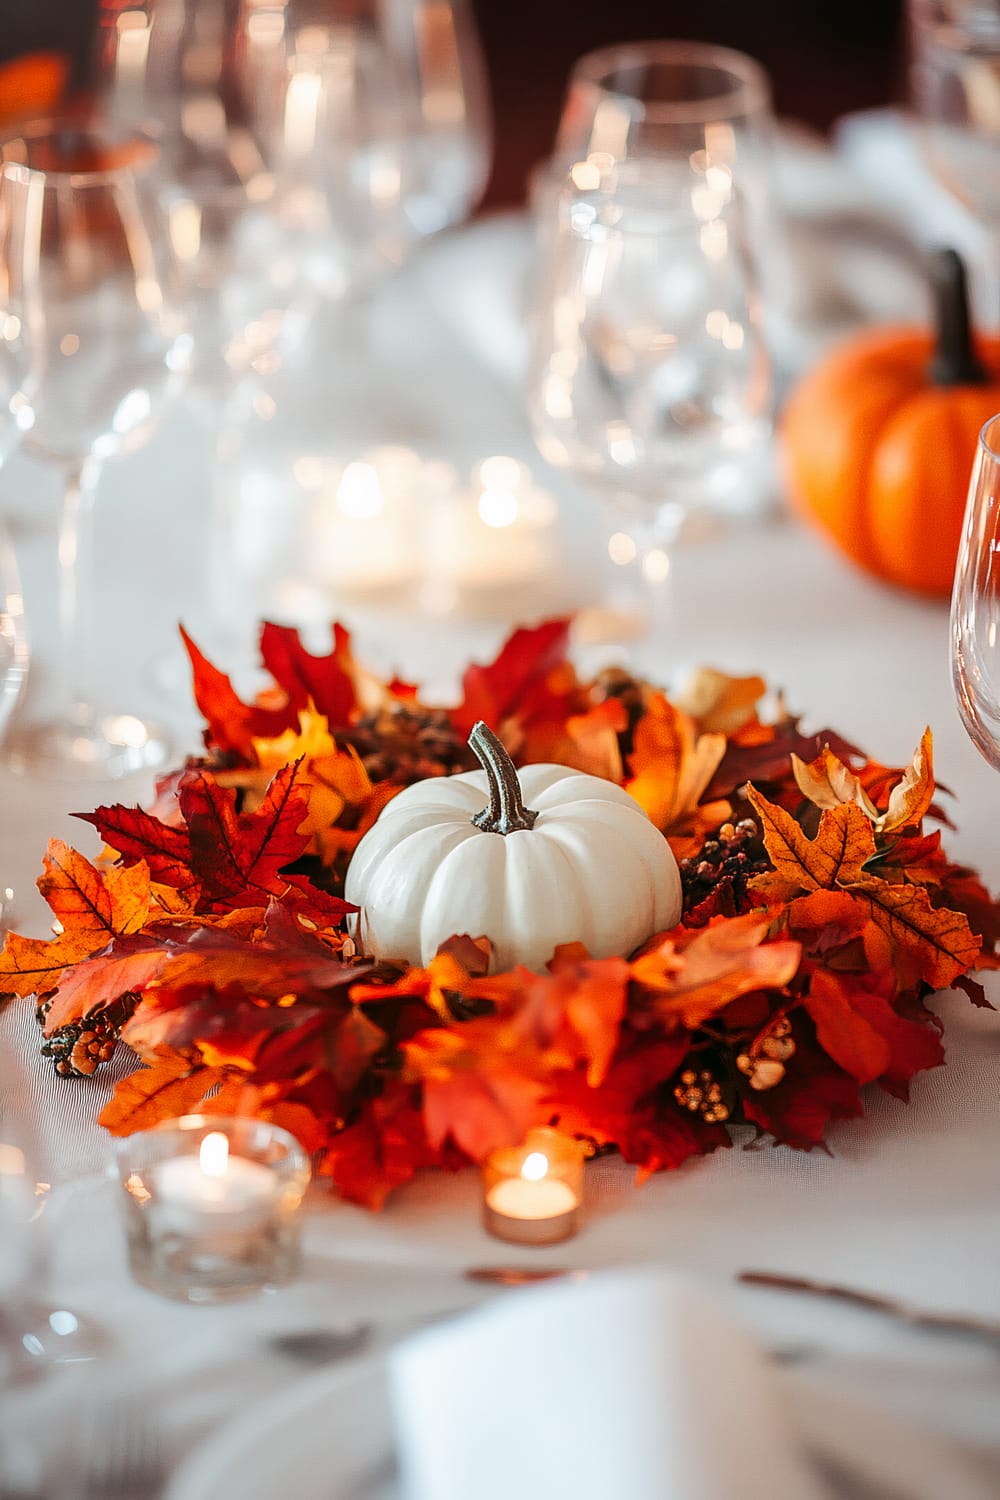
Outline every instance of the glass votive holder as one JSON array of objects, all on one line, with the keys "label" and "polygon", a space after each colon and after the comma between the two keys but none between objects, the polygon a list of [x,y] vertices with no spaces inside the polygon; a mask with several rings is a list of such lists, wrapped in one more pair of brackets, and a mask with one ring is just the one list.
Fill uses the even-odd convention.
[{"label": "glass votive holder", "polygon": [[582,1214],[584,1145],[546,1126],[531,1131],[519,1146],[493,1151],[483,1164],[483,1216],[485,1229],[497,1238],[513,1243],[535,1246],[559,1243],[573,1236],[579,1228]]},{"label": "glass votive holder", "polygon": [[139,1284],[163,1295],[192,1303],[212,1303],[237,1298],[293,1279],[300,1266],[300,1225],[297,1213],[311,1176],[308,1159],[294,1137],[279,1127],[251,1117],[192,1115],[164,1123],[117,1143],[116,1151],[123,1198],[131,1274]]}]

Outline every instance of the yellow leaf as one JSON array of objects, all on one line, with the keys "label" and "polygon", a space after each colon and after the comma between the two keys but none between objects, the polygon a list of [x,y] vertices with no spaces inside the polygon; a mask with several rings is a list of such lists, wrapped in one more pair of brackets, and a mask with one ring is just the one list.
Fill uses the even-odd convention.
[{"label": "yellow leaf", "polygon": [[336,746],[330,731],[327,718],[317,712],[311,704],[299,713],[299,731],[288,729],[279,736],[268,739],[253,737],[252,744],[259,765],[275,770],[291,761],[302,759],[311,760],[336,753]]}]

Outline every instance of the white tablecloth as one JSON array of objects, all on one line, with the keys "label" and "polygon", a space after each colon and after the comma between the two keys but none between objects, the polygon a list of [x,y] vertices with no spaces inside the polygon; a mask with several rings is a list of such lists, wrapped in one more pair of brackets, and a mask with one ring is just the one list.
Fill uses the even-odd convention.
[{"label": "white tablecloth", "polygon": [[[769,1345],[809,1346],[838,1380],[962,1438],[1000,1473],[1000,1363],[988,1349],[913,1332],[836,1305],[734,1288],[733,1273],[751,1266],[851,1283],[936,1308],[1000,1318],[1000,1108],[1000,1019],[948,993],[934,1000],[946,1024],[947,1066],[916,1078],[910,1107],[872,1090],[865,1119],[833,1128],[830,1154],[736,1148],[634,1188],[632,1169],[613,1159],[588,1166],[586,1226],[578,1239],[557,1251],[517,1251],[490,1240],[479,1227],[477,1173],[425,1177],[400,1193],[378,1217],[316,1191],[307,1208],[305,1277],[290,1289],[231,1307],[198,1310],[165,1302],[130,1283],[112,1193],[97,1184],[109,1143],[93,1122],[111,1082],[58,1080],[41,1058],[29,1003],[0,1017],[31,1056],[28,1108],[43,1125],[61,1178],[80,1178],[79,1188],[59,1193],[53,1286],[65,1302],[96,1315],[112,1336],[112,1362],[155,1395],[169,1436],[181,1452],[247,1400],[289,1380],[293,1368],[260,1343],[268,1330],[370,1317],[386,1341],[419,1318],[491,1296],[461,1276],[468,1266],[552,1260],[584,1268],[656,1261],[693,1272],[758,1326]],[[698,662],[737,672],[763,671],[814,729],[829,723],[888,763],[905,763],[930,722],[939,779],[959,794],[949,848],[1000,886],[1000,782],[973,750],[959,725],[950,690],[947,609],[894,592],[853,571],[795,522],[782,518],[756,528],[733,529],[678,550],[653,644],[665,679]],[[211,502],[205,477],[206,437],[189,416],[177,411],[145,452],[108,468],[100,502],[101,680],[119,707],[156,711],[193,747],[197,720],[155,684],[178,617],[210,634],[204,566]],[[400,439],[468,461],[491,453],[533,454],[516,391],[474,359],[405,278],[382,299],[377,328],[388,362],[377,396],[345,410],[333,370],[336,336],[320,340],[308,401],[332,423],[368,423],[364,438]],[[115,787],[47,784],[0,773],[0,884],[15,886],[20,929],[43,932],[46,911],[31,888],[48,836],[57,835],[93,852],[90,830],[69,816],[106,800],[143,800],[151,786],[143,777]],[[54,495],[35,469],[15,458],[0,481],[22,568],[33,643],[32,709],[44,704],[54,641]],[[401,621],[353,609],[360,656],[444,687],[466,658],[492,650],[505,631],[501,620],[451,620],[400,629]],[[578,490],[559,485],[568,557],[595,557],[603,524],[593,503]],[[71,1392],[79,1370],[52,1383],[46,1400]],[[594,588],[594,566],[581,570],[578,592]]]}]

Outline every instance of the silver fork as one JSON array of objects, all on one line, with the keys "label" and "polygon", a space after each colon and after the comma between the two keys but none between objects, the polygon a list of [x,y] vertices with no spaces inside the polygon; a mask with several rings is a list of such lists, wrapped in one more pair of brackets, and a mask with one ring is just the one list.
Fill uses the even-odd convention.
[{"label": "silver fork", "polygon": [[116,1400],[109,1406],[93,1411],[85,1428],[84,1461],[81,1500],[154,1500],[161,1492],[166,1476],[166,1467],[159,1435],[143,1406],[131,1400]]}]

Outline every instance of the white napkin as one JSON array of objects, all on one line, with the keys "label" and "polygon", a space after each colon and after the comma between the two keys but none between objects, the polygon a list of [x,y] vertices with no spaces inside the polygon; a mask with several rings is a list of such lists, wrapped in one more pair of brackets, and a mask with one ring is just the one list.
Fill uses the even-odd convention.
[{"label": "white napkin", "polygon": [[390,1355],[389,1372],[404,1496],[409,1500],[731,1500],[817,1500],[821,1493],[799,1454],[770,1365],[750,1336],[697,1289],[664,1273],[641,1270],[596,1276],[581,1284],[559,1282],[504,1297],[469,1316],[414,1336]]}]

